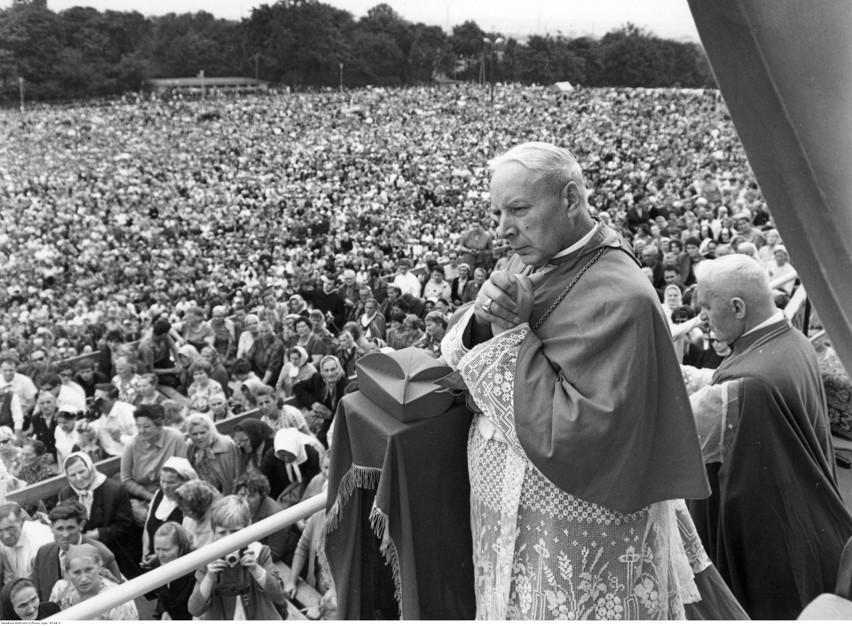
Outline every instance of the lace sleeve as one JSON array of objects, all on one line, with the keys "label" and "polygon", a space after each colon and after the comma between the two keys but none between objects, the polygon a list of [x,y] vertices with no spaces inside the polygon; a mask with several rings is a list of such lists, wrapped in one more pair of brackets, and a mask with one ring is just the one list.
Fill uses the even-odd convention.
[{"label": "lace sleeve", "polygon": [[728,433],[733,427],[732,421],[735,420],[738,409],[738,403],[740,379],[717,384],[704,386],[696,392],[690,395],[690,402],[695,420],[704,463],[724,462],[727,447],[726,438]]},{"label": "lace sleeve", "polygon": [[441,352],[442,358],[448,365],[454,369],[458,369],[458,364],[461,358],[467,354],[469,350],[463,345],[463,339],[464,333],[469,324],[474,313],[474,309],[472,305],[453,326],[448,330],[441,343]]},{"label": "lace sleeve", "polygon": [[502,434],[509,445],[525,456],[516,434],[514,424],[514,375],[520,346],[526,336],[532,331],[529,324],[525,323],[500,334],[488,341],[476,346],[463,356],[458,363],[458,368],[462,375],[476,404]]},{"label": "lace sleeve", "polygon": [[712,378],[715,370],[711,369],[699,368],[687,365],[681,365],[683,380],[689,394],[693,394],[708,384]]}]

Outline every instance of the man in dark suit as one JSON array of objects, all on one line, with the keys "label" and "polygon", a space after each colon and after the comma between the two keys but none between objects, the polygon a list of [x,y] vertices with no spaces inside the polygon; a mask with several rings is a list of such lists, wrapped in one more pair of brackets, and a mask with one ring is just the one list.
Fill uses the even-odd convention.
[{"label": "man in dark suit", "polygon": [[48,515],[55,541],[41,546],[36,554],[31,579],[35,585],[41,602],[47,601],[56,582],[64,576],[64,555],[70,546],[84,543],[94,546],[100,554],[104,566],[119,582],[123,580],[112,552],[103,543],[82,534],[87,519],[86,508],[77,501],[69,500],[58,504]]},{"label": "man in dark suit", "polygon": [[57,411],[57,403],[56,396],[48,390],[43,390],[39,392],[37,403],[40,412],[31,418],[32,434],[33,438],[42,442],[47,453],[51,454],[54,459],[56,459],[56,447],[55,432],[56,424],[55,419]]}]

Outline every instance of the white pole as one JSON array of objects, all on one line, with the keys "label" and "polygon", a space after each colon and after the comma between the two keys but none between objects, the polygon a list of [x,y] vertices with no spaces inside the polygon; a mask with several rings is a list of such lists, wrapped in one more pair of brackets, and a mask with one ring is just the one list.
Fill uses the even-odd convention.
[{"label": "white pole", "polygon": [[19,77],[20,104],[20,109],[22,116],[24,113],[24,77]]},{"label": "white pole", "polygon": [[50,621],[81,620],[90,620],[114,607],[135,599],[171,581],[194,571],[221,557],[324,509],[326,502],[326,494],[322,493],[254,524],[238,532],[218,540],[186,555],[172,562],[158,567],[151,571],[52,616]]}]

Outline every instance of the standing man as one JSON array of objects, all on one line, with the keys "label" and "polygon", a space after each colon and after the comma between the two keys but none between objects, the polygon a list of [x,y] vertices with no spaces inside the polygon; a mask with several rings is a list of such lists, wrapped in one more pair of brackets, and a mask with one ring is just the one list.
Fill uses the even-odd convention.
[{"label": "standing man", "polygon": [[[590,217],[583,174],[571,152],[546,143],[525,143],[492,162],[491,204],[499,223],[497,236],[506,239],[515,253],[505,272],[494,272],[471,304],[459,310],[442,344],[442,356],[459,371],[480,411],[475,416],[468,448],[474,545],[474,576],[478,619],[683,619],[690,592],[696,593],[680,534],[676,517],[676,499],[706,497],[708,489],[692,414],[668,328],[652,285],[644,278],[637,260],[615,232]],[[688,547],[694,556],[704,553],[696,538]],[[695,558],[694,571],[708,567]]]},{"label": "standing man", "polygon": [[14,392],[17,397],[23,412],[30,413],[35,405],[36,397],[38,390],[33,381],[27,376],[16,371],[18,361],[6,353],[0,360],[0,391],[4,392],[9,391]]},{"label": "standing man", "polygon": [[32,573],[36,555],[40,547],[53,541],[53,536],[49,528],[40,522],[27,520],[25,513],[19,504],[12,502],[0,504],[0,558],[3,564],[2,582],[6,584],[20,577],[30,577]]},{"label": "standing man", "polygon": [[398,261],[398,273],[394,279],[392,284],[398,287],[402,294],[409,294],[416,298],[420,296],[422,288],[420,281],[411,270],[411,263],[407,258],[403,258]]},{"label": "standing man", "polygon": [[65,575],[65,562],[67,551],[72,545],[89,544],[96,548],[101,557],[102,565],[119,581],[123,580],[112,552],[101,542],[83,535],[87,514],[85,506],[74,500],[66,500],[56,505],[48,515],[51,530],[54,540],[41,546],[35,556],[32,573],[30,577],[35,585],[40,598],[44,602],[48,601],[55,583]]},{"label": "standing man", "polygon": [[[735,254],[703,262],[698,268],[697,302],[708,315],[710,327],[719,340],[732,344],[734,350],[720,364],[711,381],[711,389],[703,389],[704,406],[717,406],[716,412],[696,413],[713,491],[711,499],[691,502],[689,506],[712,560],[752,619],[795,619],[809,602],[820,594],[834,591],[840,554],[852,533],[852,520],[838,491],[824,389],[815,353],[808,339],[795,329],[775,305],[766,273],[757,261],[744,255]],[[714,404],[706,396],[714,392],[720,399]]]},{"label": "standing man", "polygon": [[153,322],[150,332],[138,343],[136,359],[139,374],[152,373],[157,374],[159,383],[167,386],[174,387],[178,384],[177,376],[180,371],[177,347],[171,336],[171,325],[166,319],[159,319]]},{"label": "standing man", "polygon": [[137,433],[134,416],[134,406],[118,399],[119,393],[117,388],[109,383],[97,385],[95,393],[95,404],[100,407],[101,416],[90,423],[90,427],[96,432],[101,446],[109,456],[121,456],[125,446]]}]

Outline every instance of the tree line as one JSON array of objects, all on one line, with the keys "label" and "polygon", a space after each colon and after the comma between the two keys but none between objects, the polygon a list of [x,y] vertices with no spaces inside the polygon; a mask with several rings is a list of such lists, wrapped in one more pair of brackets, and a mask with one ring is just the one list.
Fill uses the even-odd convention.
[{"label": "tree line", "polygon": [[107,96],[140,89],[147,78],[196,76],[202,69],[206,76],[251,76],[293,88],[337,87],[342,82],[347,87],[428,84],[436,80],[495,81],[547,84],[565,80],[585,86],[714,87],[715,82],[700,45],[663,39],[629,24],[599,38],[534,35],[524,41],[499,33],[485,31],[471,20],[454,27],[449,35],[441,27],[409,22],[384,3],[377,5],[357,21],[351,13],[314,0],[284,0],[254,8],[249,18],[231,22],[204,12],[147,17],[137,12],[100,11],[79,6],[56,13],[48,9],[46,0],[14,0],[10,8],[0,11],[0,96],[8,102],[17,98],[19,78],[23,78],[29,98],[46,100]]}]

